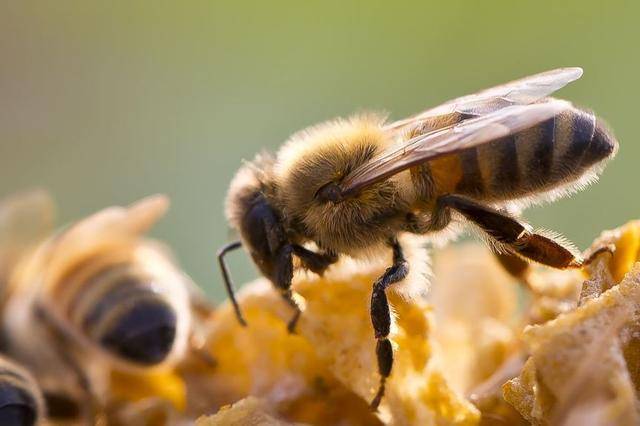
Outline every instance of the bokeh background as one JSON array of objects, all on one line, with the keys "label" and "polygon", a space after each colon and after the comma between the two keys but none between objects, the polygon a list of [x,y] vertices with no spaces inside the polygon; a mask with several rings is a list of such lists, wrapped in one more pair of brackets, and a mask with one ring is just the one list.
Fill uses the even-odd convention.
[{"label": "bokeh background", "polygon": [[[276,149],[293,131],[316,122],[363,109],[388,110],[397,118],[484,87],[558,66],[583,66],[583,79],[560,92],[560,96],[594,109],[610,123],[622,144],[618,158],[609,166],[599,184],[575,196],[527,213],[533,224],[561,231],[584,248],[599,231],[639,216],[640,145],[637,136],[640,59],[640,2],[574,0],[565,2],[377,1],[163,2],[7,1],[0,4],[0,197],[25,188],[46,187],[56,196],[60,225],[112,204],[126,204],[150,193],[165,192],[173,199],[170,212],[153,233],[170,244],[184,267],[212,296],[223,297],[214,256],[217,247],[231,239],[221,207],[228,183],[243,158],[250,159],[258,149]],[[242,282],[256,275],[245,255],[233,255],[233,275]]]}]

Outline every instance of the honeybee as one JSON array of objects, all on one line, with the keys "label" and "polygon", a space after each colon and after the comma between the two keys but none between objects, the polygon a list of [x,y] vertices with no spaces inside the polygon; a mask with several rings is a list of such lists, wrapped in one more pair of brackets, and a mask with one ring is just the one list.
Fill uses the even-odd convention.
[{"label": "honeybee", "polygon": [[477,227],[497,251],[557,268],[579,268],[586,262],[569,244],[549,233],[534,232],[529,225],[514,217],[513,212],[533,203],[554,200],[578,190],[595,180],[607,160],[616,154],[618,143],[604,123],[592,113],[548,96],[583,75],[581,68],[561,68],[531,76],[450,101],[409,118],[389,123],[382,116],[371,114],[325,122],[294,134],[281,148],[275,157],[260,155],[252,162],[241,167],[231,183],[226,202],[226,214],[231,225],[240,235],[240,240],[223,247],[217,254],[226,287],[240,322],[246,324],[235,298],[224,258],[229,251],[244,246],[262,273],[269,278],[294,310],[288,329],[293,330],[301,312],[290,289],[296,256],[301,268],[321,274],[341,254],[356,257],[366,257],[386,247],[393,252],[393,263],[373,285],[371,301],[371,319],[377,341],[376,351],[381,382],[371,404],[376,409],[384,393],[385,382],[392,370],[393,352],[389,338],[391,316],[385,290],[406,277],[409,266],[397,237],[403,233],[433,236],[456,222],[469,223]]},{"label": "honeybee", "polygon": [[35,380],[28,371],[16,363],[0,355],[0,424],[5,425],[18,425],[29,426],[37,424],[43,419],[44,413],[44,406],[42,393]]},{"label": "honeybee", "polygon": [[[55,387],[57,393],[67,377],[67,394],[78,394],[90,403],[86,417],[96,418],[105,401],[109,371],[113,369],[138,373],[169,366],[180,360],[190,346],[192,325],[191,298],[195,285],[174,263],[167,249],[159,243],[144,238],[144,234],[167,211],[168,199],[163,196],[152,196],[126,207],[110,207],[70,226],[49,238],[39,241],[31,252],[13,260],[17,264],[12,268],[4,268],[7,273],[1,313],[8,353],[27,364],[37,377],[45,391]],[[45,229],[53,210],[51,198],[43,191],[10,200],[4,204],[1,227],[9,237],[4,239],[6,248],[18,246],[25,229]],[[24,224],[26,216],[31,218],[30,225]],[[24,226],[15,227],[16,222],[23,222]]]}]

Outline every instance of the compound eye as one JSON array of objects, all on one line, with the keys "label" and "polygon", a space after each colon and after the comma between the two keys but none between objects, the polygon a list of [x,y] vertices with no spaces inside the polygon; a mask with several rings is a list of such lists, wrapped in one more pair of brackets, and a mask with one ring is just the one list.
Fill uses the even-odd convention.
[{"label": "compound eye", "polygon": [[317,191],[316,196],[320,201],[329,201],[334,203],[338,203],[343,199],[341,190],[337,184],[332,182],[327,184],[322,187]]}]

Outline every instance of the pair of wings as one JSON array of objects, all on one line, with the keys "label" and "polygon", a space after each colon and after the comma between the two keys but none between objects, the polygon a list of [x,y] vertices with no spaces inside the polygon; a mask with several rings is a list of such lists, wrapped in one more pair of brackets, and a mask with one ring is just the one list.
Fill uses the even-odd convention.
[{"label": "pair of wings", "polygon": [[[0,201],[0,293],[15,265],[36,246],[55,235],[55,203],[50,194],[43,190],[32,190],[14,195]],[[115,206],[106,208],[83,219],[66,228],[56,236],[57,251],[64,257],[71,257],[75,251],[80,251],[85,244],[95,244],[96,240],[107,234],[111,236],[115,234],[141,235],[147,232],[166,212],[169,206],[169,199],[165,195],[157,194],[142,199],[126,207]],[[209,312],[212,308],[203,291],[186,275],[182,282],[186,285],[192,303],[203,312]]]},{"label": "pair of wings", "polygon": [[[43,190],[33,190],[19,193],[0,201],[0,288],[14,266],[22,257],[36,246],[54,235],[55,211],[55,204],[49,193]],[[62,248],[58,251],[69,257],[73,251],[84,245],[93,243],[101,232],[111,235],[116,233],[136,235],[146,233],[164,214],[168,207],[168,197],[161,195],[155,195],[143,199],[127,207],[110,207],[94,214],[72,225],[58,235],[56,242]]]},{"label": "pair of wings", "polygon": [[449,126],[418,135],[391,148],[350,172],[339,185],[343,196],[352,196],[364,188],[409,168],[444,155],[450,154],[479,145],[522,131],[550,118],[571,107],[569,102],[556,99],[545,99],[550,94],[581,77],[583,69],[575,67],[556,69],[530,76],[466,96],[455,99],[411,117],[387,124],[383,129],[396,139],[409,129],[415,128],[430,119],[457,113],[472,117],[455,125]]}]

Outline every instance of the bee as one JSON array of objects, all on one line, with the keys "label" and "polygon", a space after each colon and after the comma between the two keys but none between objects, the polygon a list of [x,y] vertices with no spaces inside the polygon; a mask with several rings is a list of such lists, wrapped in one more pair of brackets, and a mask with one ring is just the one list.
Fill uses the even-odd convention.
[{"label": "bee", "polygon": [[28,371],[16,363],[3,356],[0,356],[0,424],[4,425],[29,426],[38,424],[44,417],[44,410],[43,395],[36,381]]},{"label": "bee", "polygon": [[579,190],[596,179],[606,161],[616,153],[618,144],[606,125],[592,113],[549,95],[583,75],[581,68],[561,68],[531,76],[450,101],[406,119],[388,123],[381,115],[362,114],[317,125],[294,134],[280,149],[275,157],[261,155],[240,169],[231,183],[226,202],[226,214],[232,227],[239,232],[240,240],[223,247],[217,254],[224,282],[240,322],[246,324],[235,298],[224,259],[227,252],[244,246],[261,272],[271,281],[294,310],[288,329],[293,330],[301,312],[290,289],[296,256],[300,268],[320,274],[340,256],[366,257],[385,249],[393,253],[393,264],[373,283],[370,312],[376,340],[376,352],[381,380],[370,406],[377,408],[384,393],[385,381],[392,371],[393,349],[388,337],[391,325],[391,314],[385,290],[407,277],[409,265],[397,236],[407,233],[432,237],[460,222],[474,225],[499,252],[557,268],[580,268],[586,261],[569,244],[549,233],[537,232],[514,215],[515,211],[533,203],[553,200]]},{"label": "bee", "polygon": [[[98,395],[108,395],[107,378],[111,369],[140,373],[173,365],[190,349],[192,324],[191,298],[196,286],[174,263],[167,249],[159,243],[144,238],[144,234],[167,211],[168,199],[163,196],[152,196],[126,207],[111,207],[90,216],[35,244],[35,249],[20,258],[7,276],[3,292],[2,321],[8,353],[24,362],[31,368],[45,390],[61,386],[60,371],[68,372],[62,376],[76,378],[75,383],[68,386],[68,394],[78,393],[90,403],[91,411],[85,416],[94,418],[105,402]],[[52,217],[52,201],[46,193],[37,192],[11,200],[4,205],[4,223],[0,225],[14,241],[20,241],[19,229],[44,229],[45,218]],[[24,217],[31,217],[31,227],[26,226]],[[16,222],[22,222],[25,226],[15,227]]]}]

